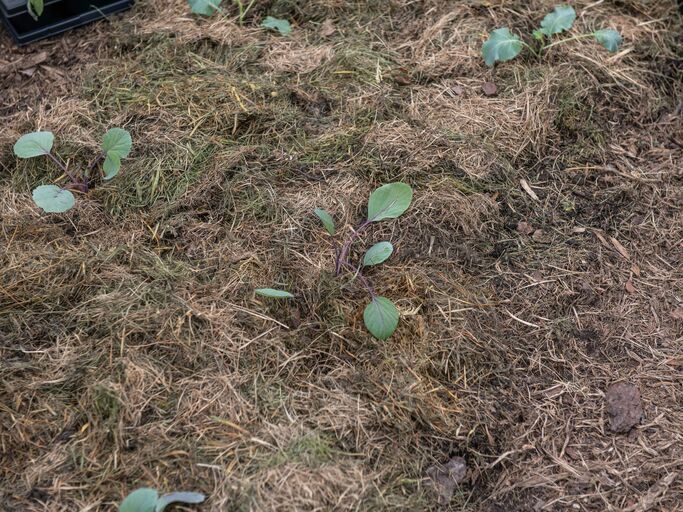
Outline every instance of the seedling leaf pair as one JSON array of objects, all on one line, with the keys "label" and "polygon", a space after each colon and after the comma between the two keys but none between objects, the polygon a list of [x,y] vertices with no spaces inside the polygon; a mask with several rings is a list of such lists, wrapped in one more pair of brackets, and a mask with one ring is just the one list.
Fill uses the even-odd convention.
[{"label": "seedling leaf pair", "polygon": [[205,500],[205,496],[201,493],[189,492],[177,492],[166,494],[161,497],[155,489],[147,488],[141,488],[132,492],[124,499],[119,508],[119,512],[163,512],[166,507],[172,503],[195,504],[201,503]]},{"label": "seedling leaf pair", "polygon": [[86,193],[91,182],[90,170],[104,157],[103,168],[105,180],[111,179],[119,172],[122,158],[129,155],[132,145],[131,135],[125,130],[120,128],[111,128],[104,136],[102,144],[102,152],[93,162],[85,174],[78,175],[69,170],[69,166],[51,152],[54,142],[54,135],[48,131],[41,131],[29,133],[22,136],[15,143],[13,149],[16,156],[20,158],[32,158],[40,156],[48,156],[60,168],[64,175],[68,176],[72,181],[63,188],[53,185],[42,185],[34,189],[32,195],[35,204],[48,213],[62,213],[73,207],[75,203],[75,199],[69,187]]},{"label": "seedling leaf pair", "polygon": [[544,45],[545,40],[572,28],[576,18],[576,13],[573,7],[564,5],[554,7],[553,11],[545,16],[541,22],[541,27],[532,33],[533,38],[539,42],[540,48],[536,50],[521,40],[519,36],[513,33],[506,27],[499,28],[492,31],[488,39],[482,44],[482,55],[487,65],[492,66],[497,62],[509,61],[517,56],[525,45],[539,55],[546,48],[573,40],[593,37],[610,52],[616,52],[621,41],[621,36],[614,30],[607,29],[599,30],[591,34],[582,34]]},{"label": "seedling leaf pair", "polygon": [[130,152],[132,145],[132,140],[130,134],[126,130],[119,128],[112,128],[106,132],[103,139],[102,150],[106,157],[103,165],[103,169],[105,173],[104,179],[109,180],[118,174],[121,164],[121,159],[127,157]]}]

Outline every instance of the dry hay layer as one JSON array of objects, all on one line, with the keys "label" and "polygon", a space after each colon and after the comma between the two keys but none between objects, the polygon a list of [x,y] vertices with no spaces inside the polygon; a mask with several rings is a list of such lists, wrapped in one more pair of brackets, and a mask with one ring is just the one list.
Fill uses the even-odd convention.
[{"label": "dry hay layer", "polygon": [[[590,40],[555,48],[540,60],[528,55],[488,70],[479,51],[487,30],[504,25],[528,34],[553,2],[258,0],[242,26],[227,18],[196,19],[181,0],[172,2],[141,1],[125,15],[19,50],[0,32],[0,372],[0,509],[11,511],[111,511],[127,492],[139,486],[202,491],[210,497],[201,510],[284,510],[661,511],[683,510],[682,398],[683,340],[681,19],[673,1],[576,1],[579,29],[616,28],[625,36],[622,49],[612,56]],[[347,228],[362,218],[367,194],[379,184],[400,180],[415,187],[415,202],[399,221],[378,224],[362,242],[392,238],[397,253],[370,274],[381,293],[395,300],[403,314],[398,331],[385,343],[372,339],[362,327],[363,293],[351,280],[334,278],[331,243],[310,211],[324,206]],[[31,203],[30,188],[58,177],[46,162],[15,160],[10,147],[19,134],[37,129],[54,130],[62,154],[82,163],[106,128],[121,125],[133,133],[134,150],[117,180],[95,189],[65,215],[44,215]],[[627,433],[611,432],[603,394],[614,381],[633,382],[641,391],[645,417]],[[439,504],[427,469],[461,455],[469,468],[447,507]],[[266,14],[291,20],[294,34],[286,39],[257,27]],[[254,297],[253,288],[274,285],[293,290],[297,301],[273,302]],[[480,86],[494,81],[499,93],[487,97]]]}]

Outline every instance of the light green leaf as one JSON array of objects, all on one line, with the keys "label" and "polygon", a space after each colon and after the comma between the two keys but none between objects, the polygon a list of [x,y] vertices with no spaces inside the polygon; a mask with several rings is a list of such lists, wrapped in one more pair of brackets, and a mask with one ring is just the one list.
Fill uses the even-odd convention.
[{"label": "light green leaf", "polygon": [[197,14],[208,16],[212,15],[219,7],[221,0],[188,0],[192,13]]},{"label": "light green leaf", "polygon": [[292,298],[295,296],[287,291],[270,288],[261,288],[255,290],[255,294],[271,298]]},{"label": "light green leaf", "polygon": [[124,499],[119,508],[119,512],[155,512],[155,509],[158,497],[158,493],[155,489],[147,488],[141,488],[132,492]]},{"label": "light green leaf", "polygon": [[534,29],[533,34],[534,39],[541,41],[543,41],[543,40],[545,36],[544,32],[541,30],[535,30]]},{"label": "light green leaf", "polygon": [[374,191],[369,198],[368,207],[368,221],[373,222],[385,219],[396,218],[406,211],[412,200],[413,191],[409,185],[401,182],[396,182],[381,186]]},{"label": "light green leaf", "polygon": [[509,61],[518,55],[523,47],[522,42],[518,36],[510,32],[508,28],[504,27],[493,30],[490,35],[488,40],[482,45],[482,54],[486,64],[492,67],[496,61]]},{"label": "light green leaf", "polygon": [[335,235],[335,224],[333,219],[331,215],[326,211],[317,207],[314,211],[315,215],[321,220],[325,228],[330,235]]},{"label": "light green leaf", "polygon": [[203,494],[194,492],[174,492],[162,496],[157,500],[155,512],[163,512],[166,507],[167,506],[172,503],[197,504],[201,503],[205,500],[205,496]]},{"label": "light green leaf", "polygon": [[366,307],[364,311],[364,323],[372,335],[381,340],[385,340],[391,336],[397,327],[399,318],[399,313],[397,309],[391,301],[384,297],[379,296],[374,298]]},{"label": "light green leaf", "polygon": [[363,266],[370,266],[380,264],[389,258],[393,252],[393,246],[390,242],[384,241],[372,246],[366,253],[363,260]]},{"label": "light green leaf", "polygon": [[132,140],[128,131],[120,128],[112,128],[105,133],[102,144],[102,151],[108,155],[112,154],[118,156],[119,158],[123,158],[127,157],[131,150],[132,144]]},{"label": "light green leaf", "polygon": [[54,140],[54,135],[48,131],[43,132],[34,132],[23,135],[17,141],[14,146],[14,151],[15,155],[21,158],[29,158],[49,154],[52,148]]},{"label": "light green leaf", "polygon": [[27,0],[27,8],[28,12],[33,18],[33,19],[37,21],[38,17],[42,15],[44,8],[44,0]]},{"label": "light green leaf", "polygon": [[547,36],[551,36],[554,34],[560,33],[571,28],[576,18],[576,13],[573,7],[564,5],[555,7],[553,12],[547,14],[541,22],[541,27],[540,31]]},{"label": "light green leaf", "polygon": [[35,204],[48,213],[62,213],[72,208],[75,203],[75,199],[73,195],[70,191],[54,185],[43,185],[33,189],[32,196]]},{"label": "light green leaf", "polygon": [[103,164],[103,169],[105,174],[104,179],[107,180],[111,179],[117,175],[120,169],[121,165],[120,159],[117,155],[112,153],[108,153]]},{"label": "light green leaf", "polygon": [[288,20],[281,19],[275,18],[271,16],[267,16],[260,25],[265,28],[277,30],[281,35],[287,35],[291,33],[291,26]]},{"label": "light green leaf", "polygon": [[593,34],[597,42],[604,46],[608,51],[613,53],[617,51],[619,46],[622,41],[620,34],[616,30],[608,29],[602,29],[597,31]]}]

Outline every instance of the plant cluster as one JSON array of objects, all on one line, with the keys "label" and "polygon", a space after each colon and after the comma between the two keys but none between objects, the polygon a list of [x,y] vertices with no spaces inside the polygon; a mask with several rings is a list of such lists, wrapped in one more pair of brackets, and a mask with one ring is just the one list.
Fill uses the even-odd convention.
[{"label": "plant cluster", "polygon": [[[360,282],[370,296],[370,301],[365,308],[363,317],[365,325],[371,334],[382,341],[389,338],[396,329],[399,319],[399,311],[390,299],[377,294],[369,280],[363,273],[364,269],[384,262],[392,255],[394,248],[390,241],[377,242],[366,251],[361,261],[353,263],[351,259],[351,248],[365,230],[373,223],[384,220],[397,218],[407,210],[412,201],[413,192],[410,186],[404,183],[397,182],[384,185],[375,190],[369,197],[367,218],[354,229],[341,243],[335,242],[335,273],[338,277],[344,273],[349,273]],[[317,208],[313,211],[321,221],[326,231],[332,236],[336,236],[336,229],[333,217],[325,210]],[[256,289],[256,293],[262,296],[276,298],[290,298],[295,297],[290,292],[271,288]]]},{"label": "plant cluster", "polygon": [[[223,15],[227,14],[220,5],[223,0],[187,0],[192,13],[206,16],[210,16],[217,12]],[[260,25],[264,28],[276,30],[282,35],[288,35],[291,31],[291,25],[287,20],[275,18],[271,16],[267,16]],[[247,4],[242,0],[232,0],[233,4],[237,7],[238,11],[237,19],[240,25],[244,24],[245,17],[256,1],[252,0]]]},{"label": "plant cluster", "polygon": [[617,31],[610,29],[601,29],[591,33],[581,34],[564,39],[551,42],[553,36],[561,33],[572,28],[577,14],[572,6],[556,6],[553,11],[545,16],[541,22],[540,28],[534,31],[532,35],[535,47],[524,41],[506,27],[494,29],[482,46],[482,54],[486,64],[491,67],[497,62],[509,61],[517,56],[525,47],[538,56],[550,48],[570,41],[589,38],[593,38],[610,52],[616,52],[621,42],[621,36]]},{"label": "plant cluster", "polygon": [[101,163],[102,178],[106,181],[111,179],[117,175],[121,167],[121,160],[129,155],[132,145],[132,140],[130,134],[122,128],[112,128],[106,132],[103,138],[100,152],[94,157],[85,170],[70,170],[68,160],[66,163],[52,151],[54,136],[50,131],[41,131],[25,134],[18,139],[13,148],[16,156],[22,158],[31,158],[41,156],[46,156],[59,167],[65,177],[70,180],[63,186],[51,185],[41,185],[34,189],[32,195],[35,204],[48,213],[62,213],[72,208],[76,202],[72,190],[86,194],[95,180],[94,171]]},{"label": "plant cluster", "polygon": [[150,488],[141,488],[132,492],[124,499],[119,508],[119,512],[163,512],[167,506],[173,503],[192,504],[197,504],[202,503],[205,499],[204,494],[193,492],[174,492],[160,496],[157,490]]}]

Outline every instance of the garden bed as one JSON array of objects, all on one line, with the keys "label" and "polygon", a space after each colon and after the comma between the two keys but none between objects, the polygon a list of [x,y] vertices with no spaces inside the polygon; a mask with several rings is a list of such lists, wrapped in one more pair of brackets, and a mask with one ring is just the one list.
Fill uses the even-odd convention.
[{"label": "garden bed", "polygon": [[[674,2],[574,3],[580,29],[616,28],[624,39],[618,53],[608,53],[593,41],[579,40],[551,49],[539,59],[529,52],[489,69],[480,54],[487,33],[500,26],[529,35],[553,2],[258,1],[239,24],[225,16],[198,17],[180,0],[166,3],[140,1],[127,13],[18,50],[6,32],[0,33],[0,190],[0,507],[9,510],[111,510],[135,487],[203,492],[208,500],[198,510],[434,510],[444,508],[432,484],[437,466],[462,456],[467,467],[446,508],[477,511],[586,510],[673,511],[681,508],[683,273],[683,134],[680,56],[681,19]],[[413,204],[399,219],[374,225],[360,236],[365,245],[391,239],[395,253],[368,273],[379,293],[393,300],[402,315],[396,332],[384,342],[373,338],[363,326],[364,288],[349,277],[335,277],[334,250],[313,209],[325,208],[341,230],[365,219],[368,195],[381,184],[402,181],[413,187]],[[59,178],[43,159],[18,160],[10,149],[21,134],[41,129],[54,132],[63,156],[85,164],[110,127],[124,127],[133,137],[133,148],[116,179],[92,189],[64,214],[45,214],[31,201],[31,189]],[[604,393],[620,380],[637,386],[644,414],[636,427],[612,430]],[[291,21],[289,37],[259,27],[266,15]],[[296,299],[275,301],[253,294],[261,287],[287,288]]]}]

